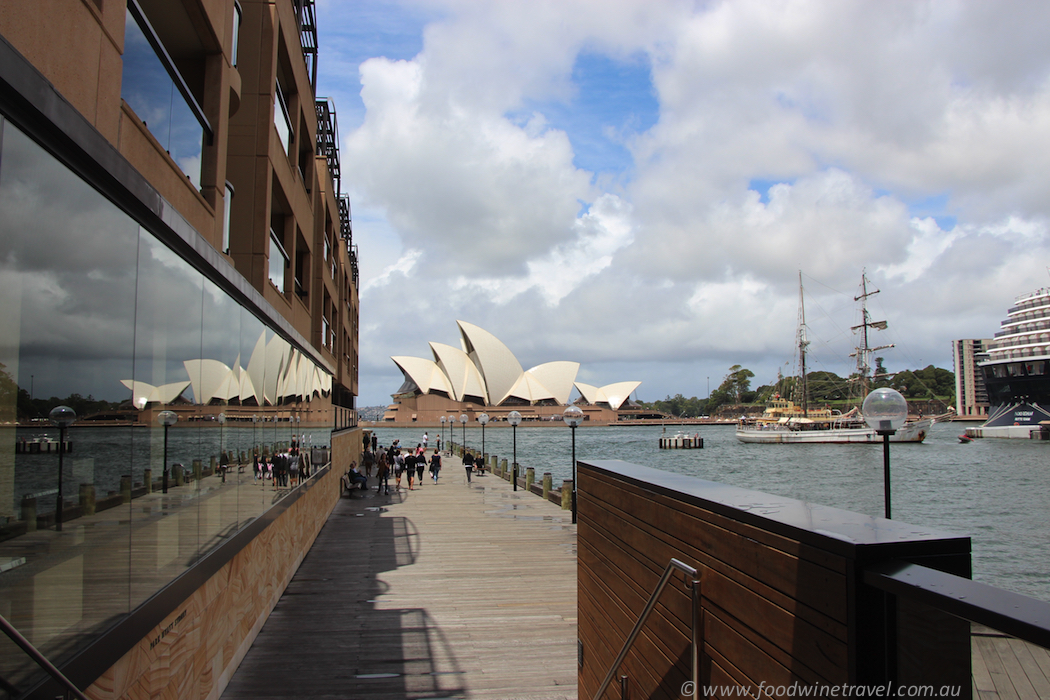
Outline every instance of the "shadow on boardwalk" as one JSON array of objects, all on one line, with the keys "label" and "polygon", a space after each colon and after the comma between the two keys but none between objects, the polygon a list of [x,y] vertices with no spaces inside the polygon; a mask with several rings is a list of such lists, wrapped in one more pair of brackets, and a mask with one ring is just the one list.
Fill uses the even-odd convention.
[{"label": "shadow on boardwalk", "polygon": [[226,700],[280,698],[576,698],[575,526],[569,524],[569,514],[533,495],[511,491],[509,484],[491,475],[478,479],[468,488],[456,474],[411,492],[381,496],[373,492],[342,498],[222,696]]}]

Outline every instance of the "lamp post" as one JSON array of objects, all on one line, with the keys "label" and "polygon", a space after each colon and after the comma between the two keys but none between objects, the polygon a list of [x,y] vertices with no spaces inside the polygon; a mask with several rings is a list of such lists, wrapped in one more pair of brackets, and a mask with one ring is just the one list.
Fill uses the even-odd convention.
[{"label": "lamp post", "polygon": [[571,428],[572,434],[572,517],[571,522],[576,524],[577,520],[576,452],[575,447],[575,429],[583,421],[583,411],[578,406],[570,405],[563,413],[563,421]]},{"label": "lamp post", "polygon": [[252,449],[251,451],[254,463],[254,459],[257,449],[257,441],[256,432],[258,417],[257,415],[253,414],[251,418],[253,425],[253,432]]},{"label": "lamp post", "polygon": [[177,422],[178,416],[174,411],[166,410],[159,413],[157,419],[164,427],[164,442],[162,472],[162,493],[166,494],[168,491],[169,474],[167,457],[168,449],[168,429]]},{"label": "lamp post", "polygon": [[[482,427],[482,447],[481,454],[483,462],[487,461],[487,456],[485,450],[485,427],[490,417],[485,413],[481,413],[477,418]],[[480,473],[484,475],[484,469],[483,467]]]},{"label": "lamp post", "polygon": [[463,443],[462,447],[465,455],[466,450],[465,429],[468,418],[466,414],[461,414],[459,418],[460,422],[462,425]]},{"label": "lamp post", "polygon": [[445,441],[444,435],[445,425],[447,421],[446,417],[443,415],[440,416],[441,430],[441,442],[444,443]]},{"label": "lamp post", "polygon": [[867,424],[883,437],[884,467],[884,507],[886,520],[891,518],[891,494],[889,438],[905,423],[907,416],[907,401],[898,391],[888,388],[879,388],[869,393],[862,404],[862,412]]},{"label": "lamp post", "polygon": [[226,477],[226,472],[228,461],[225,464],[223,461],[224,457],[223,448],[223,437],[224,425],[226,421],[226,417],[225,413],[220,413],[217,418],[220,426],[220,447],[219,464],[222,476],[222,483],[225,483]]},{"label": "lamp post", "polygon": [[58,451],[59,458],[56,509],[56,531],[62,531],[63,513],[63,473],[64,469],[63,458],[65,450],[65,438],[67,428],[75,422],[77,416],[74,410],[68,406],[60,405],[50,411],[49,418],[52,423],[59,428],[60,436]]},{"label": "lamp post", "polygon": [[512,476],[513,490],[517,491],[517,472],[516,449],[516,428],[520,423],[522,418],[521,413],[515,410],[507,414],[507,421],[511,424],[513,431],[513,448],[512,471]]}]

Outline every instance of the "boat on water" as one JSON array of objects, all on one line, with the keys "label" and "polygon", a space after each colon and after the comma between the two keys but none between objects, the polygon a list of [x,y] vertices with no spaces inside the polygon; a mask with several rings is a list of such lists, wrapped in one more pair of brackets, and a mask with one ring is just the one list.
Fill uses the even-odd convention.
[{"label": "boat on water", "polygon": [[1050,420],[1050,288],[1044,288],[1016,297],[994,337],[986,346],[986,357],[976,362],[982,374],[990,405],[989,418],[981,427],[966,428],[966,435],[973,437],[1031,438],[1040,436],[1043,429],[1042,423]]},{"label": "boat on water", "polygon": [[[799,390],[800,403],[774,395],[761,416],[754,418],[743,417],[737,425],[736,436],[743,443],[797,444],[810,443],[874,443],[883,441],[883,437],[867,424],[858,407],[844,413],[825,408],[809,408],[806,374],[806,350],[809,344],[806,338],[803,288],[800,273],[799,286],[799,320],[797,338],[799,358],[799,375],[796,384]],[[871,354],[893,345],[870,347],[868,329],[883,330],[887,328],[886,321],[872,321],[866,308],[866,299],[880,290],[868,292],[866,275],[862,274],[862,293],[854,299],[861,303],[861,323],[851,329],[860,332],[861,340],[853,356],[857,358],[858,374],[863,396],[867,392]],[[922,443],[936,418],[923,418],[909,421],[888,439],[892,442]]]}]

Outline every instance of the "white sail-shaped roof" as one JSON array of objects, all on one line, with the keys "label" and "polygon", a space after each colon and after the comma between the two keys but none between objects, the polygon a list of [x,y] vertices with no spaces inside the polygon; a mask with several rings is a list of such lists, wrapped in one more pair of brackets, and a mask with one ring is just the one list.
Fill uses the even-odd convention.
[{"label": "white sail-shaped roof", "polygon": [[491,333],[474,325],[461,321],[457,321],[460,329],[464,350],[477,366],[484,380],[487,390],[489,403],[494,406],[500,405],[510,394],[519,381],[523,371],[521,365],[511,351]]},{"label": "white sail-shaped roof", "polygon": [[614,410],[619,410],[641,383],[640,381],[626,381],[607,385],[601,388],[606,400]]},{"label": "white sail-shaped roof", "polygon": [[142,408],[148,403],[154,403],[169,404],[176,400],[190,384],[189,380],[156,386],[144,382],[133,380],[121,380],[121,383],[131,390],[133,395],[133,404],[137,407]]},{"label": "white sail-shaped roof", "polygon": [[[250,381],[248,383],[251,387],[252,395],[256,400],[257,405],[264,406],[264,396],[263,391],[266,366],[266,352],[265,331],[262,331],[248,362],[247,373]],[[250,397],[244,395],[242,386],[242,402]]]},{"label": "white sail-shaped roof", "polygon": [[627,381],[607,385],[600,388],[580,382],[574,384],[588,404],[607,403],[615,410],[619,410],[625,402],[629,399],[630,395],[641,383],[640,381]]},{"label": "white sail-shaped roof", "polygon": [[553,394],[553,398],[560,404],[568,404],[574,382],[580,366],[578,362],[562,361],[556,361],[539,365],[526,371],[526,375],[532,375],[537,379]]},{"label": "white sail-shaped roof", "polygon": [[554,399],[554,394],[546,387],[535,376],[528,372],[523,372],[518,382],[510,391],[509,396],[516,397],[533,403],[547,399]]},{"label": "white sail-shaped roof", "polygon": [[445,374],[434,361],[422,358],[403,356],[391,357],[407,378],[411,380],[424,394],[435,390],[444,392],[451,396],[452,389]]},{"label": "white sail-shaped roof", "polygon": [[287,361],[287,357],[291,346],[280,336],[274,335],[266,345],[265,355],[264,394],[266,401],[272,405],[276,405],[280,397],[278,392],[280,380]]},{"label": "white sail-shaped roof", "polygon": [[278,393],[279,397],[296,397],[298,393],[296,388],[298,377],[298,367],[301,360],[301,354],[294,348],[290,348],[287,363],[282,372],[278,387]]},{"label": "white sail-shaped roof", "polygon": [[451,388],[450,397],[457,401],[463,401],[465,396],[476,396],[488,400],[484,381],[477,367],[466,353],[459,348],[439,343],[431,342],[430,346],[437,364],[445,374]]},{"label": "white sail-shaped roof", "polygon": [[190,378],[190,382],[194,396],[194,402],[201,405],[209,404],[214,397],[223,400],[226,396],[219,396],[228,390],[231,373],[231,368],[219,361],[210,359],[184,360],[184,366]]},{"label": "white sail-shaped roof", "polygon": [[602,395],[599,388],[582,382],[574,382],[574,385],[584,399],[587,403],[593,405],[605,399],[600,398]]}]

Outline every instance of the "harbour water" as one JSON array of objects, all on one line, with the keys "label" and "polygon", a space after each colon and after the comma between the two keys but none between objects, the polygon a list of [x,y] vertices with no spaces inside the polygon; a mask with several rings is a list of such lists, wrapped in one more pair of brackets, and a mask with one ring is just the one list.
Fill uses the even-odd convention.
[{"label": "harbour water", "polygon": [[[977,440],[968,444],[959,443],[960,424],[937,424],[923,444],[895,444],[891,446],[892,512],[894,519],[972,538],[974,579],[1050,602],[1050,443],[1024,440]],[[583,427],[576,430],[577,459],[618,459],[709,480],[881,517],[883,513],[883,453],[881,445],[767,445],[739,443],[731,426],[689,426],[689,433],[699,432],[706,442],[702,450],[659,450],[659,436],[675,434],[677,427],[639,427]],[[556,485],[571,475],[571,430],[566,427],[521,427],[517,429],[518,464],[536,469],[537,477],[550,471]],[[513,431],[505,426],[485,429],[485,451],[511,460]],[[422,440],[423,428],[376,428],[379,443],[386,446],[397,437],[403,446],[414,446]],[[473,450],[481,449],[482,431],[476,423],[466,428],[466,445]],[[463,442],[463,428],[455,427],[455,442]],[[431,442],[442,430],[429,430]],[[447,470],[452,479],[460,476],[457,471]]]}]

